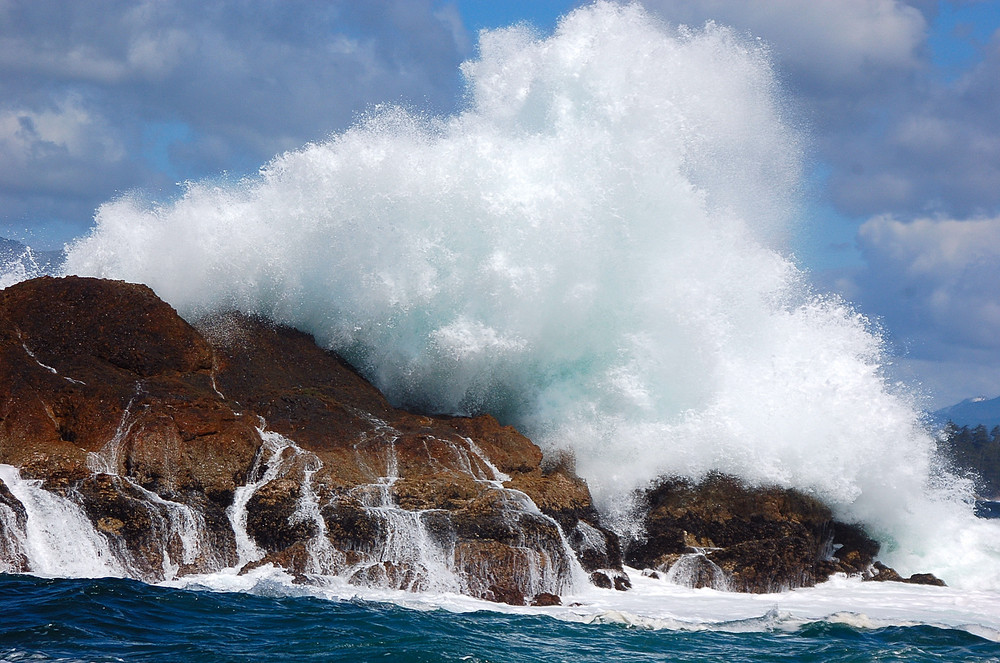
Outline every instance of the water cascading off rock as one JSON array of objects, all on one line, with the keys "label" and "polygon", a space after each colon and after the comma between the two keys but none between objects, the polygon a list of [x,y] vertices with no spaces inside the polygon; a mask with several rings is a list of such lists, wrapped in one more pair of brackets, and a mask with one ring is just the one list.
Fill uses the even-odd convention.
[{"label": "water cascading off rock", "polygon": [[[585,572],[562,529],[580,524],[604,538],[603,550],[617,551],[616,536],[602,529],[584,483],[562,469],[543,473],[540,450],[524,437],[487,416],[474,419],[417,416],[390,407],[381,394],[334,355],[317,348],[308,335],[238,314],[213,316],[195,330],[144,286],[80,278],[44,279],[21,283],[0,293],[0,364],[4,418],[0,436],[0,463],[6,464],[4,490],[0,495],[0,553],[8,570],[71,575],[125,575],[153,582],[191,573],[276,564],[304,580],[333,576],[361,585],[399,589],[452,591],[520,604],[540,594],[565,594],[599,568],[620,574],[620,557],[599,557],[577,545],[588,565]],[[75,513],[102,552],[94,556],[106,560],[100,569],[75,569],[60,561],[43,563],[29,544],[39,537],[28,531],[45,520],[44,510],[30,496],[40,496]],[[51,530],[47,536],[74,535]]]}]

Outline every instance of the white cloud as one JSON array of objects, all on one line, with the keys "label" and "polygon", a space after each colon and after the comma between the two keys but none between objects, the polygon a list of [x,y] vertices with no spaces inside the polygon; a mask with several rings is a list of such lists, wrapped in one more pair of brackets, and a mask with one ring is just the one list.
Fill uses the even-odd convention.
[{"label": "white cloud", "polygon": [[102,169],[126,160],[126,149],[105,118],[75,95],[67,95],[48,108],[40,109],[0,107],[0,153],[5,154],[0,164],[0,189],[15,187],[44,187],[56,192],[77,190],[81,184],[65,166],[74,162],[92,169],[98,164],[103,164]]},{"label": "white cloud", "polygon": [[816,158],[831,167],[826,192],[839,212],[854,218],[889,212],[911,217],[933,213],[961,217],[996,213],[1000,208],[1000,80],[1000,31],[983,50],[978,61],[958,79],[948,79],[934,69],[929,39],[937,7],[928,2],[890,0],[644,0],[668,21],[698,23],[711,18],[761,38],[771,46],[776,68],[781,72],[794,107],[811,130]]},{"label": "white cloud", "polygon": [[[459,97],[458,65],[471,47],[453,8],[434,0],[347,0],[247,3],[240,0],[177,0],[173,2],[121,0],[65,3],[59,0],[0,3],[0,167],[0,231],[40,222],[67,221],[84,230],[98,204],[130,188],[145,187],[157,190],[175,180],[253,171],[278,153],[345,128],[375,103],[411,103],[437,113],[451,110]],[[147,127],[162,125],[184,127],[168,145],[150,145]]]},{"label": "white cloud", "polygon": [[745,30],[771,44],[781,65],[815,89],[835,87],[853,89],[872,85],[888,72],[908,71],[921,67],[919,51],[928,28],[923,15],[914,8],[896,0],[753,0],[745,2],[733,2],[729,0],[646,0],[645,4],[655,9],[668,20],[699,24],[709,19]]},{"label": "white cloud", "polygon": [[974,395],[1000,395],[1000,273],[1000,216],[971,218],[923,217],[908,221],[892,215],[878,215],[867,220],[860,228],[857,241],[866,265],[861,270],[843,275],[838,287],[868,313],[878,317],[898,358],[894,364],[895,376],[926,390],[932,410]]},{"label": "white cloud", "polygon": [[920,336],[932,346],[959,345],[1000,350],[1000,239],[1000,217],[965,220],[926,218],[905,222],[888,215],[871,218],[860,228],[859,244],[869,266],[861,280],[862,300],[876,300],[891,328],[901,336]]}]

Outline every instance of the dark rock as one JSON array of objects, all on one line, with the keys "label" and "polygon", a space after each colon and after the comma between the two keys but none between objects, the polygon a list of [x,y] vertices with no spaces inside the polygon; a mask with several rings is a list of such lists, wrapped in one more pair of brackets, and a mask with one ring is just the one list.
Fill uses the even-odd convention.
[{"label": "dark rock", "polygon": [[[646,491],[643,498],[647,539],[630,543],[626,553],[628,564],[665,571],[683,555],[699,553],[726,574],[730,588],[739,591],[766,592],[815,583],[815,563],[824,558],[831,512],[818,501],[791,490],[745,487],[736,478],[720,475],[711,475],[698,485],[684,479],[668,479]],[[696,573],[695,586],[712,584],[711,574]]]},{"label": "dark rock", "polygon": [[623,571],[619,571],[612,569],[603,569],[590,573],[590,579],[591,583],[600,588],[607,589],[615,589],[619,591],[626,591],[631,588],[631,582],[627,575]]},{"label": "dark rock", "polygon": [[866,575],[866,579],[874,581],[883,582],[887,581],[902,582],[906,581],[895,570],[885,565],[880,561],[876,561]]},{"label": "dark rock", "polygon": [[247,504],[247,531],[257,544],[267,552],[277,552],[289,547],[299,541],[309,540],[317,533],[316,523],[306,520],[294,518],[301,494],[301,485],[291,478],[274,479],[260,487],[254,494]]},{"label": "dark rock", "polygon": [[916,584],[936,586],[946,586],[945,582],[930,573],[914,573],[909,578],[903,581],[912,584]]},{"label": "dark rock", "polygon": [[840,572],[850,575],[865,574],[873,564],[880,549],[880,544],[867,535],[859,525],[831,522],[831,528],[833,532],[832,545],[832,555],[836,565],[832,572]]},{"label": "dark rock", "polygon": [[700,483],[678,478],[665,479],[639,496],[641,512],[644,516],[645,538],[627,543],[626,560],[631,565],[651,570],[695,587],[715,587],[736,591],[760,593],[813,585],[839,572],[875,580],[903,580],[893,570],[874,560],[880,546],[858,526],[833,521],[831,510],[817,500],[798,491],[773,487],[748,487],[732,476],[713,474]]},{"label": "dark rock", "polygon": [[600,571],[591,572],[590,579],[591,583],[600,588],[606,589],[610,589],[614,586],[612,580],[608,574]]},{"label": "dark rock", "polygon": [[533,606],[557,606],[562,604],[559,596],[549,593],[539,593],[532,599],[530,604]]}]

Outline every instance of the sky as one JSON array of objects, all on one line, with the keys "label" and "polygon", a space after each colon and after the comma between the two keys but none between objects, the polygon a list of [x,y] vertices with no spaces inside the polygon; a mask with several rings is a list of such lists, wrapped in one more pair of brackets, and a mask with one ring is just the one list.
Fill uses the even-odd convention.
[{"label": "sky", "polygon": [[[327,0],[131,0],[0,0],[0,235],[50,250],[88,231],[98,205],[133,189],[157,200],[176,194],[178,182],[252,173],[277,154],[344,130],[376,103],[400,103],[445,115],[463,102],[459,63],[475,56],[478,31],[527,21],[546,34],[564,13],[583,3],[559,0]],[[968,396],[1000,396],[1000,0],[642,0],[648,10],[668,23],[700,26],[710,19],[768,44],[788,103],[808,134],[809,174],[801,229],[791,249],[820,291],[839,293],[884,329],[894,360],[891,373],[927,393],[929,407],[946,406]]]}]

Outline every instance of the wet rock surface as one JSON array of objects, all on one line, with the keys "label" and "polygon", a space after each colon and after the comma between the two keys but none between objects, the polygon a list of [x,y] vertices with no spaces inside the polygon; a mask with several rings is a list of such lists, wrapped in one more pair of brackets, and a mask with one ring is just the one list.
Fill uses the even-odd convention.
[{"label": "wet rock surface", "polygon": [[697,483],[683,478],[667,478],[639,495],[645,537],[627,544],[625,556],[627,564],[650,571],[646,573],[691,586],[761,593],[814,585],[837,573],[860,576],[867,580],[941,583],[928,573],[904,580],[895,571],[874,560],[881,547],[858,526],[835,521],[829,508],[814,498],[795,490],[772,487],[748,487],[732,476],[714,474]]},{"label": "wet rock surface", "polygon": [[[796,491],[744,487],[731,477],[713,476],[698,484],[678,479],[665,480],[640,496],[646,538],[626,544],[605,527],[569,456],[546,457],[526,436],[488,416],[465,418],[421,415],[393,408],[382,394],[339,357],[318,347],[310,336],[265,320],[234,313],[216,314],[190,326],[146,286],[97,279],[44,277],[0,290],[0,464],[18,469],[0,469],[0,571],[38,571],[29,540],[28,519],[83,519],[75,535],[91,541],[81,554],[69,540],[62,559],[91,556],[109,559],[95,572],[126,575],[149,581],[232,568],[247,571],[270,563],[286,570],[302,583],[333,575],[355,584],[398,589],[454,591],[511,604],[554,605],[577,581],[625,591],[631,586],[622,561],[687,584],[760,592],[812,584],[840,571],[880,580],[902,580],[893,570],[873,563],[879,547],[860,528],[834,522],[827,507]],[[52,499],[69,509],[57,516],[43,512]],[[935,583],[937,579],[919,574],[906,581]]]},{"label": "wet rock surface", "polygon": [[[77,505],[128,575],[154,581],[191,573],[275,563],[305,581],[312,575],[337,575],[357,584],[395,588],[453,590],[492,600],[522,604],[566,592],[582,568],[622,570],[617,536],[602,528],[585,483],[566,467],[542,467],[542,453],[528,438],[490,418],[429,417],[398,410],[338,356],[318,348],[309,335],[241,314],[215,315],[191,326],[145,286],[94,279],[45,277],[0,290],[0,463],[18,467],[22,481],[37,480],[42,489]],[[27,510],[0,481],[0,558],[7,570],[31,570],[25,551]]]}]

